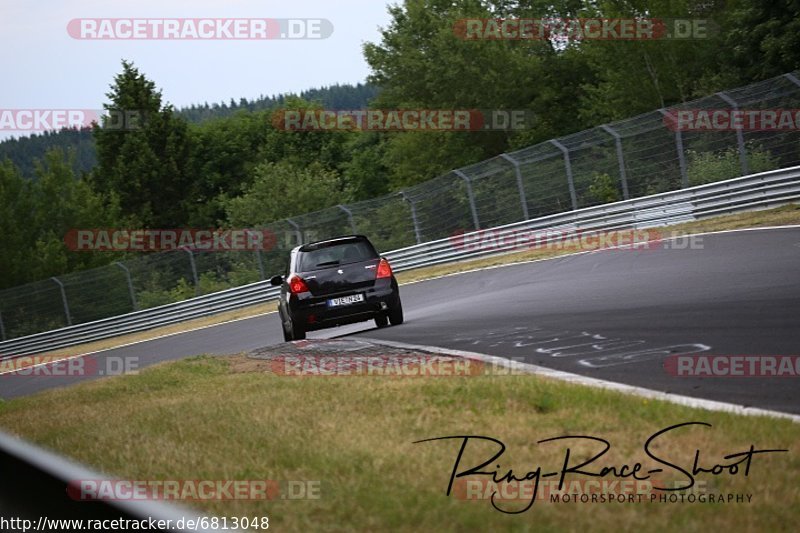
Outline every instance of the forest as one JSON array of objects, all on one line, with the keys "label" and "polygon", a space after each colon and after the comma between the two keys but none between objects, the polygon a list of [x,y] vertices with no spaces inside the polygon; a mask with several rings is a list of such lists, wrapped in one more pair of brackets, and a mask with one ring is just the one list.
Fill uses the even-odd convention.
[{"label": "forest", "polygon": [[[297,95],[280,95],[175,109],[153,81],[131,61],[123,60],[107,94],[106,110],[135,109],[145,115],[140,127],[118,132],[98,124],[89,129],[54,132],[0,142],[0,248],[5,253],[0,264],[0,289],[109,264],[127,258],[123,253],[73,253],[65,246],[64,235],[72,228],[218,228],[255,226],[341,204],[366,200],[435,178],[454,169],[509,151],[613,121],[784,74],[800,68],[800,3],[785,1],[706,0],[600,1],[595,2],[520,0],[406,0],[390,8],[391,20],[378,41],[362,47],[372,74],[361,83],[306,90]],[[363,109],[526,109],[534,119],[525,130],[472,132],[450,131],[285,131],[274,126],[273,114],[288,110]],[[703,38],[635,40],[547,39],[511,40],[467,40],[455,30],[462,19],[576,17],[695,19],[714,21]]]}]

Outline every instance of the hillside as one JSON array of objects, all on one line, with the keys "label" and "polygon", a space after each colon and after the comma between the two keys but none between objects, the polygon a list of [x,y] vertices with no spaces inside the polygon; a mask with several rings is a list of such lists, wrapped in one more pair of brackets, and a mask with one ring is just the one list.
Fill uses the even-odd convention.
[{"label": "hillside", "polygon": [[[178,109],[178,113],[191,123],[199,123],[227,117],[241,111],[250,112],[280,108],[288,97],[297,96],[311,102],[317,102],[326,108],[341,109],[359,109],[367,107],[369,103],[378,93],[378,89],[375,85],[359,83],[355,85],[347,84],[337,84],[326,87],[309,89],[296,94],[286,94],[274,96],[261,96],[252,100],[241,98],[237,103],[234,98],[228,102],[195,104]],[[56,147],[71,150],[75,156],[73,167],[76,174],[89,171],[96,165],[96,152],[91,130],[87,128],[80,130],[64,130],[5,140],[0,142],[0,161],[8,158],[20,169],[23,175],[30,178],[35,176],[35,162],[42,159],[47,151]]]}]

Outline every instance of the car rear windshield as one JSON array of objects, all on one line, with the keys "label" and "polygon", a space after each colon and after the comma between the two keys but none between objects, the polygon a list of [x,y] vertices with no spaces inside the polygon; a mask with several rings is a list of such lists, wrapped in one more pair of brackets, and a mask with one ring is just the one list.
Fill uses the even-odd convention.
[{"label": "car rear windshield", "polygon": [[298,256],[298,271],[304,272],[332,267],[340,265],[365,261],[379,258],[376,252],[368,241],[361,239],[354,240],[315,244],[300,249]]}]

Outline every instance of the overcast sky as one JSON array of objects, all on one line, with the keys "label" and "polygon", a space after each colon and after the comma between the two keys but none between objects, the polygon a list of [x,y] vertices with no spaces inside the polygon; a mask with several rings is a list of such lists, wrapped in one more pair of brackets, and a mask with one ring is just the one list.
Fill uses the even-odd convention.
[{"label": "overcast sky", "polygon": [[[387,1],[379,0],[159,0],[0,0],[0,34],[3,40],[0,57],[4,82],[0,85],[0,109],[99,109],[106,100],[105,94],[123,59],[131,60],[162,90],[165,100],[180,108],[194,103],[228,101],[302,90],[337,83],[354,83],[365,80],[368,70],[361,50],[364,42],[379,40],[379,27],[388,26]],[[328,19],[333,25],[333,36],[322,40],[83,40],[71,37],[66,28],[70,20],[86,18],[305,18]]]}]

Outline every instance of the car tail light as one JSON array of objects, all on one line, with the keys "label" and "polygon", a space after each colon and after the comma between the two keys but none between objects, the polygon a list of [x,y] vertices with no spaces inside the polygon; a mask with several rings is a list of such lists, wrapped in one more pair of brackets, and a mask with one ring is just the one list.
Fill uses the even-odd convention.
[{"label": "car tail light", "polygon": [[385,258],[381,258],[377,268],[376,279],[386,278],[390,278],[392,275],[392,271],[389,262]]},{"label": "car tail light", "polygon": [[296,294],[304,292],[309,292],[308,286],[304,280],[300,277],[296,275],[292,275],[288,281],[291,294]]}]

